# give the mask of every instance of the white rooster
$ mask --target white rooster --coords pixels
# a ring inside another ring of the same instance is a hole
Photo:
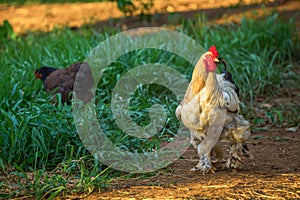
[[[241,157],[242,155],[248,156],[248,149],[243,144],[248,138],[250,134],[249,126],[249,122],[244,119],[239,113],[239,99],[234,82],[227,77],[228,73],[220,74],[215,73],[217,67],[216,63],[220,62],[218,58],[218,53],[215,46],[211,46],[208,51],[201,56],[195,67],[192,75],[192,79],[186,91],[184,98],[176,110],[176,117],[190,130],[191,136],[191,144],[196,148],[200,159],[199,162],[193,170],[200,170],[203,172],[213,171],[211,155],[214,147],[216,147],[217,142],[224,139],[230,142],[229,155],[225,165],[228,167],[238,168],[242,166]],[[195,139],[200,140],[199,144],[196,143]]]

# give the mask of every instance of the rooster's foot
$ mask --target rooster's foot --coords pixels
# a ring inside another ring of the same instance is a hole
[[[200,168],[196,167],[193,168],[189,170],[192,171],[201,171],[203,175],[211,173],[215,173],[216,172],[216,168],[213,167],[209,169],[204,170]]]
[[[214,173],[214,169],[215,170],[212,166],[210,158],[208,155],[204,155],[200,157],[200,161],[199,162],[195,167],[190,170],[195,171],[201,171],[205,174],[206,172],[210,172]]]

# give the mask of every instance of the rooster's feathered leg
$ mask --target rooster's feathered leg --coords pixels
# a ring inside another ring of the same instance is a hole
[[[229,167],[236,168],[241,168],[242,166],[242,158],[245,157],[252,158],[252,156],[249,152],[249,150],[244,142],[247,140],[251,132],[250,131],[249,122],[244,119],[241,115],[235,114],[234,114],[232,123],[233,127],[228,129],[229,141],[230,141],[229,156],[227,160],[226,165],[229,169]]]
[[[226,112],[224,109],[214,108],[216,109],[211,110],[208,117],[209,119],[209,126],[202,142],[198,145],[197,149],[199,158],[200,158],[199,162],[193,170],[200,170],[204,172],[208,171],[212,169],[211,158],[211,152],[213,148],[216,144],[222,132],[223,128],[225,122]]]

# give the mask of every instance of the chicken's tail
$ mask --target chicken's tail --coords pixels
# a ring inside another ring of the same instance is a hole
[[[220,58],[219,57],[220,63],[221,61],[224,66],[224,70],[222,72],[223,76],[224,74],[224,79],[230,82],[234,85],[235,89],[235,91],[238,97],[239,97],[239,89],[234,80],[233,79],[232,75],[227,69],[227,65],[226,61],[222,58]]]

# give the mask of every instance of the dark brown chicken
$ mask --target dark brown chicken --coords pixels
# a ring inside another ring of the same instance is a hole
[[[61,94],[61,99],[62,103],[71,104],[72,95],[75,79],[80,80],[76,88],[80,95],[77,95],[78,99],[79,99],[86,103],[86,102],[90,101],[93,95],[91,91],[94,81],[91,70],[87,63],[83,62],[77,62],[64,69],[60,69],[51,67],[44,66],[34,71],[34,74],[37,79],[42,79],[46,93],[51,93],[53,98],[57,94]]]

